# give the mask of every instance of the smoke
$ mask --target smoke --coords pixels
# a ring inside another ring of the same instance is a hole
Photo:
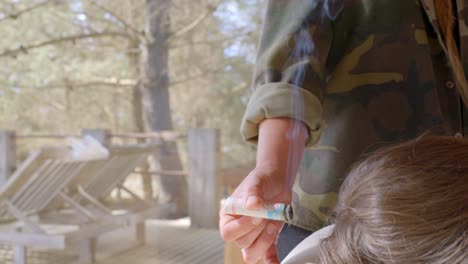
[[[295,44],[294,49],[291,53],[290,63],[292,61],[295,66],[295,73],[291,83],[293,86],[290,101],[292,117],[296,120],[304,120],[304,102],[303,91],[298,87],[303,87],[307,72],[310,67],[309,61],[314,57],[320,55],[316,49],[316,44],[311,32],[309,24],[304,24],[295,35]],[[309,3],[311,12],[310,16],[316,16],[315,18],[311,18],[313,25],[319,27],[326,20],[335,21],[343,9],[343,0],[330,0],[320,1],[316,0]],[[287,134],[287,138],[292,142],[293,142],[289,149],[287,164],[287,175],[293,176],[294,168],[300,163],[301,153],[297,150],[302,147],[298,141],[292,141],[291,139],[298,137],[300,134],[302,124],[299,122],[294,122]],[[293,182],[291,182],[287,186],[292,186]],[[318,2],[322,2],[320,5]]]
[[[344,6],[344,0],[325,0],[323,7],[323,15],[327,18],[333,21],[337,19],[338,16],[341,12]]]
[[[303,120],[304,114],[304,99],[301,91],[299,87],[302,87],[307,71],[307,64],[302,61],[294,61],[299,64],[299,65],[291,83],[293,86],[290,101],[291,112],[294,120]],[[299,141],[293,139],[300,136],[301,128],[302,124],[299,122],[294,122],[287,134],[287,138],[291,143],[288,154],[287,167],[287,174],[291,177],[294,173],[294,169],[301,160],[301,153],[297,150],[301,148]],[[292,55],[295,60],[299,60],[305,56],[310,56],[316,47],[308,29],[302,29],[297,35],[295,41],[296,45]],[[293,182],[289,182],[287,185],[288,187],[292,186]]]

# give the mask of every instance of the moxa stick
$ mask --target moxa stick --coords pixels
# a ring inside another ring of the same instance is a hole
[[[293,213],[291,205],[279,203],[273,204],[266,204],[263,209],[257,210],[249,210],[245,208],[244,201],[241,199],[231,197],[227,198],[222,207],[222,211],[226,214],[239,215],[275,220],[286,222],[290,222],[293,218]]]

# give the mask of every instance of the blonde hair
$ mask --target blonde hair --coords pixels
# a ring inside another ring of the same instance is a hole
[[[448,58],[453,70],[457,89],[464,102],[467,107],[468,105],[468,85],[461,60],[456,41],[453,34],[455,26],[455,17],[453,13],[453,0],[435,0],[434,2],[436,14],[441,34],[445,45],[447,49]]]
[[[407,264],[440,264],[444,263],[457,264],[467,263],[468,254],[468,140],[454,137],[426,137],[381,150],[371,155],[351,171],[341,188],[339,197],[332,219],[335,224],[335,229],[329,237],[320,243],[320,263],[325,264],[339,263],[348,264],[382,263]]]

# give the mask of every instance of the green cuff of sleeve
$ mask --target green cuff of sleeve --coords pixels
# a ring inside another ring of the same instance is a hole
[[[318,98],[310,92],[302,88],[285,83],[269,83],[256,88],[249,102],[241,124],[241,133],[244,140],[250,143],[256,144],[258,139],[258,124],[265,119],[285,117],[292,118],[303,122],[307,126],[308,132],[308,138],[306,144],[308,148],[317,142],[320,136],[322,120],[322,107]],[[294,108],[301,103],[300,100],[303,100],[303,111],[297,111],[301,113],[295,113]],[[300,98],[297,101],[293,100],[293,96]]]

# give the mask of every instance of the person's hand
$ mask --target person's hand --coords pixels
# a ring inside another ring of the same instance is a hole
[[[256,161],[256,167],[242,182],[236,189],[232,195],[233,198],[242,199],[246,208],[250,210],[256,210],[264,208],[265,204],[284,203],[290,204],[291,200],[291,191],[305,144],[307,136],[307,128],[302,122],[287,118],[264,119],[259,125],[259,131]],[[262,258],[265,264],[280,264],[276,248],[276,242],[283,223],[279,221],[268,220],[243,216],[228,215],[221,212],[219,224],[221,235],[225,241],[233,241],[241,248],[244,260],[248,263],[255,263]]]
[[[219,225],[222,238],[226,241],[234,242],[238,247],[242,248],[242,253],[244,261],[249,264],[255,263],[262,258],[264,264],[273,264],[280,263],[276,248],[276,240],[284,222],[244,216],[229,215],[221,212]],[[282,170],[270,165],[257,165],[257,167],[245,178],[231,196],[242,199],[247,209],[256,210],[263,208],[265,204],[284,203],[290,203],[291,199],[291,190],[288,188],[281,175],[278,175]]]

